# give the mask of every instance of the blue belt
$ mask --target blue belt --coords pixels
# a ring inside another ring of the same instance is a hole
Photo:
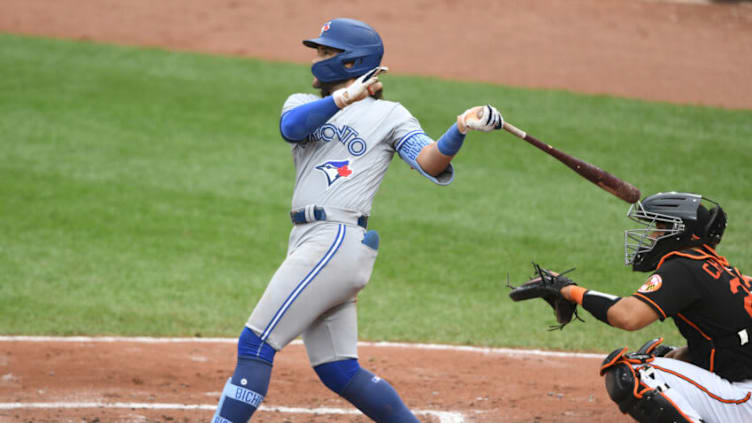
[[[317,221],[326,221],[327,217],[326,212],[323,207],[317,206],[313,208],[313,219],[309,221],[306,217],[306,210],[304,209],[295,210],[290,212],[291,220],[293,224],[300,224],[311,223]],[[357,218],[357,225],[365,229],[367,228],[368,216],[363,215]]]

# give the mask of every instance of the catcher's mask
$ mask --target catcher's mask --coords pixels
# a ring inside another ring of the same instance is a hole
[[[727,220],[726,214],[718,203],[697,194],[673,192],[666,192],[650,196],[632,205],[627,214],[630,219],[641,224],[644,227],[625,231],[625,265],[631,265],[634,271],[648,272],[654,270],[663,256],[672,251],[708,244],[713,247],[721,241]],[[711,203],[707,207],[702,202]]]
[[[342,81],[361,76],[370,70],[380,65],[384,52],[383,43],[378,33],[370,26],[360,21],[346,18],[339,18],[326,22],[322,27],[319,37],[305,40],[303,44],[308,47],[315,48],[319,46],[326,46],[342,51],[331,58],[317,62],[312,65],[312,73],[322,83]]]

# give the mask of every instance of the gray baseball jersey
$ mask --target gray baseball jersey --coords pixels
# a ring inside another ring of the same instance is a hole
[[[325,205],[356,211],[365,215],[370,215],[372,201],[400,142],[413,134],[423,132],[417,120],[399,103],[374,99],[369,97],[342,109],[304,141],[293,145],[292,149],[296,170],[296,180],[292,203],[292,209],[298,209],[310,204]],[[294,94],[288,98],[283,107],[283,113],[297,106],[321,98],[311,94]],[[450,169],[439,177],[438,182],[443,184],[451,180],[453,172],[450,165]]]
[[[366,231],[356,224],[356,218],[347,221],[327,218],[328,220],[293,226],[290,236],[287,257],[277,270],[251,315],[246,325],[277,351],[302,334],[312,366],[349,358],[357,358],[357,319],[355,311],[355,295],[368,283],[377,253],[376,249],[363,242]],[[312,206],[324,207],[328,215],[351,216],[368,216],[376,193],[395,152],[399,151],[401,156],[415,158],[423,145],[431,140],[426,137],[416,119],[401,104],[369,97],[348,106],[338,112],[301,142],[292,144],[292,153],[296,170],[296,179],[292,202],[293,211]],[[299,106],[321,98],[311,94],[293,94],[284,103],[282,114]],[[417,169],[421,173],[438,184],[445,185],[453,180],[454,172],[450,164],[445,172],[435,178]]]

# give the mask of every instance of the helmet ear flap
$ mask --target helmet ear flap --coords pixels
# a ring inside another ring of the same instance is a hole
[[[708,222],[703,229],[703,237],[713,244],[717,244],[720,243],[722,237],[726,227],[727,221],[727,217],[725,211],[719,206],[717,206],[712,208],[709,212]]]

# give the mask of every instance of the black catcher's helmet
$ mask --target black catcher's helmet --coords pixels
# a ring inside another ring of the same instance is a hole
[[[696,194],[675,192],[666,192],[650,196],[632,205],[627,214],[629,218],[643,225],[640,229],[625,230],[625,265],[631,265],[634,271],[648,272],[655,270],[662,257],[669,252],[707,244],[713,248],[720,242],[727,223],[726,214],[718,203]],[[702,202],[711,203],[707,207]]]

